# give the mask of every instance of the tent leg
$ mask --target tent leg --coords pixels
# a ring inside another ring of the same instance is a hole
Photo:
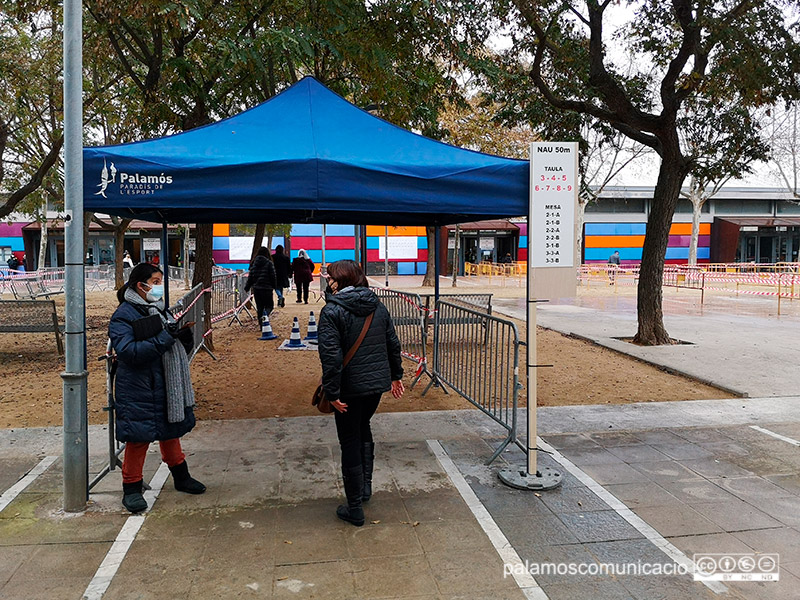
[[[440,238],[441,228],[438,224],[435,228],[434,251],[435,253],[434,268],[435,282],[434,291],[435,305],[439,300],[440,289],[439,280],[441,272],[440,247]]]
[[[168,226],[166,222],[162,223],[161,244],[161,259],[163,267],[164,299],[164,304],[167,309],[170,305],[169,296],[169,258],[168,235]]]

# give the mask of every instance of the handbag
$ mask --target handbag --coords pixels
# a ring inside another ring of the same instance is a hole
[[[320,382],[313,394],[312,399],[312,406],[316,406],[320,412],[328,414],[333,412],[334,409],[325,394],[322,383],[320,378]],[[342,371],[353,357],[366,336],[372,321],[374,313],[371,313],[366,319],[359,336],[356,342],[350,349],[344,358],[342,365]]]

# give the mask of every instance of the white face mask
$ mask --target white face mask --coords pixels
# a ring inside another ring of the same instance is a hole
[[[163,284],[151,285],[144,283],[143,285],[147,286],[151,289],[146,294],[147,301],[153,303],[157,302],[163,298],[164,292],[164,288]]]

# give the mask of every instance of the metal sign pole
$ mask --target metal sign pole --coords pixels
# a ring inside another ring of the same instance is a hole
[[[574,228],[568,211],[573,210],[577,194],[577,143],[531,143],[530,156],[530,184],[528,218],[528,256],[526,301],[527,309],[527,461],[524,467],[511,467],[501,470],[498,475],[505,484],[518,489],[545,490],[560,486],[563,474],[549,467],[539,467],[537,457],[537,381],[536,300],[534,290],[534,267],[574,266],[572,257],[570,228]]]
[[[65,246],[65,370],[61,375],[63,382],[63,474],[64,510],[68,512],[84,511],[88,497],[88,455],[87,370],[86,366],[83,222],[82,91],[82,8],[80,0],[64,0],[63,50],[64,54],[64,85]]]

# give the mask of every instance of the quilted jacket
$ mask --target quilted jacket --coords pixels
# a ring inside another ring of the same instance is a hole
[[[245,284],[245,292],[251,289],[268,290],[272,290],[277,287],[276,274],[275,268],[272,262],[265,256],[260,255],[255,258],[249,271],[248,277]]]
[[[332,401],[341,398],[350,398],[389,391],[392,381],[401,379],[403,375],[401,347],[390,316],[386,308],[368,287],[350,287],[333,294],[326,294],[327,305],[321,311],[318,325],[319,353],[323,371],[322,382],[327,398]],[[374,313],[373,321],[365,338],[346,368],[342,371],[343,358],[358,338],[369,313]]]
[[[116,438],[122,442],[148,442],[178,438],[191,431],[195,424],[195,417],[192,408],[186,408],[184,421],[177,423],[169,423],[167,418],[165,377],[161,357],[176,340],[165,329],[148,340],[134,340],[132,322],[145,316],[133,305],[124,301],[114,313],[109,324],[109,337],[118,358],[115,385]]]

